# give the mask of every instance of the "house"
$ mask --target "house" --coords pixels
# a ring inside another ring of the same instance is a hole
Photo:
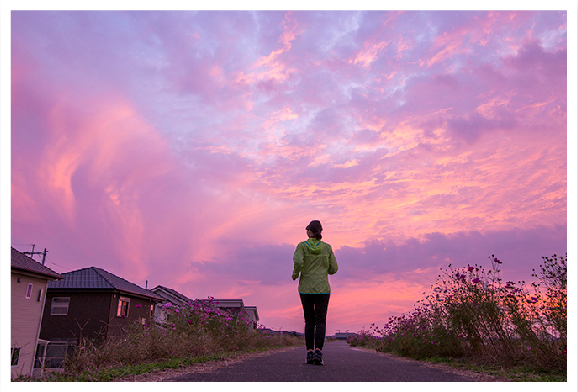
[[[42,323],[41,338],[55,345],[60,344],[63,350],[78,343],[82,337],[96,342],[123,335],[128,327],[137,323],[147,325],[153,321],[155,304],[161,301],[160,297],[148,290],[142,288],[101,268],[90,267],[62,274],[62,280],[48,284],[46,302]]]
[[[161,297],[164,304],[170,302],[175,305],[186,305],[192,302],[192,300],[180,293],[173,289],[163,286],[159,285],[154,288],[150,290],[159,297]]]
[[[194,302],[194,301],[182,294],[173,289],[163,286],[159,285],[150,290],[150,291],[162,299],[161,304],[164,305],[170,303],[174,305],[183,306],[187,305]],[[160,306],[156,306],[154,313],[154,320],[157,325],[162,326],[166,324],[168,320],[168,315],[164,307]]]
[[[236,313],[243,313],[243,312],[247,315],[249,320],[252,324],[253,328],[257,328],[257,323],[259,319],[256,306],[245,306],[242,299],[214,299],[213,301],[217,307],[234,311]]]
[[[63,278],[62,276],[15,249],[11,247],[11,377],[28,376],[33,374],[35,353],[40,333],[42,316],[46,298],[46,287],[49,282]]]
[[[252,324],[254,329],[257,328],[257,323],[259,319],[256,306],[245,306],[245,311],[247,315],[249,318],[249,320]]]

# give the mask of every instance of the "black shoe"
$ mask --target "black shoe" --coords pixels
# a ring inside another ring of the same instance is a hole
[[[314,355],[314,361],[315,365],[324,365],[323,358],[322,350],[316,349]]]
[[[314,364],[314,361],[315,355],[313,351],[308,351],[307,354],[307,364]]]

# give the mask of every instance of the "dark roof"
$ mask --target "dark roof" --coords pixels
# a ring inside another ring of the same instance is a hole
[[[182,303],[180,304],[185,304],[192,301],[191,299],[173,289],[160,285],[159,285],[154,288],[150,290],[167,301],[173,302],[174,301]]]
[[[231,307],[238,307],[233,304],[237,304],[241,307],[245,307],[244,303],[242,299],[213,299],[212,302],[216,304],[219,307],[229,307],[222,304],[225,303],[230,303],[228,304],[233,306]]]
[[[157,299],[161,299],[149,290],[144,289],[126,280],[104,270],[105,269],[94,267],[90,267],[62,274],[65,279],[55,282],[48,283],[48,289],[75,289],[108,290],[116,290]]]
[[[63,276],[53,271],[49,268],[36,261],[22,253],[11,247],[11,268],[22,270],[28,272],[45,276],[54,279],[62,279]]]

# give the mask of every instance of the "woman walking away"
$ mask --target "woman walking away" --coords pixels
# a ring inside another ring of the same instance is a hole
[[[336,274],[338,267],[335,256],[330,245],[321,241],[322,226],[319,220],[313,220],[306,228],[309,239],[298,244],[293,256],[294,268],[292,276],[293,280],[299,278],[299,284],[298,288],[304,312],[305,326],[305,337],[307,352],[307,364],[323,365],[323,357],[322,352],[326,331],[326,317],[330,293],[330,287],[327,274]]]

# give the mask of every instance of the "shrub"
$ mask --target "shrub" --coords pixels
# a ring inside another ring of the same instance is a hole
[[[491,267],[487,270],[478,265],[456,268],[450,265],[440,273],[431,293],[417,303],[414,310],[400,316],[392,317],[383,329],[373,328],[370,339],[365,332],[349,342],[353,345],[376,346],[376,350],[393,352],[419,359],[431,357],[456,357],[466,356],[511,366],[521,364],[549,369],[562,369],[566,367],[567,305],[567,257],[544,258],[540,273],[534,271],[533,276],[539,279],[528,288],[524,281],[503,283],[500,274],[501,261],[493,255],[489,258]]]
[[[66,375],[75,375],[85,372],[94,372],[131,365],[197,357],[222,353],[241,352],[283,346],[300,344],[302,339],[290,336],[272,336],[264,332],[262,327],[255,330],[245,314],[218,308],[211,297],[207,300],[196,300],[184,306],[177,306],[170,304],[162,305],[168,314],[168,322],[163,325],[141,325],[137,323],[132,326],[120,337],[109,338],[105,342],[99,343],[83,339],[76,348],[74,356],[65,362],[64,369]]]

